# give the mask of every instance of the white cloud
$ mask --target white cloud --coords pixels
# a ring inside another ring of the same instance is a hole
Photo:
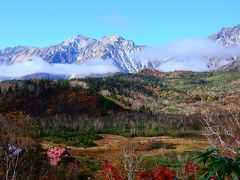
[[[87,60],[87,61],[81,64],[50,64],[42,60],[41,58],[37,57],[31,57],[30,60],[13,64],[11,65],[0,65],[0,76],[7,77],[20,77],[31,74],[38,73],[60,74],[70,75],[74,74],[87,76],[93,74],[103,74],[119,72],[120,70],[114,65],[112,60],[108,59],[109,60],[95,59]]]
[[[184,70],[199,71],[204,71],[211,70],[208,66],[209,60],[205,57],[214,57],[220,60],[219,65],[223,65],[228,63],[227,58],[240,56],[240,47],[236,46],[237,47],[232,47],[226,48],[219,44],[214,41],[207,39],[186,39],[184,40],[176,41],[168,44],[165,46],[150,48],[145,48],[144,50],[134,54],[133,55],[134,58],[140,61],[144,60],[147,61],[157,61],[160,65],[157,69],[164,71]]]

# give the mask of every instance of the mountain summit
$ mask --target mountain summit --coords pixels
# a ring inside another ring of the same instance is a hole
[[[233,47],[240,46],[240,23],[239,25],[232,27],[223,28],[218,32],[208,37],[211,39],[218,42],[219,43],[225,47]],[[218,70],[222,71],[233,70],[239,70],[240,68],[240,57],[236,56],[238,57],[232,57],[231,60],[232,58],[231,62],[225,65],[218,68]]]
[[[226,47],[230,47],[238,45],[240,45],[240,23],[239,25],[232,27],[223,28],[218,32],[214,34],[209,36],[209,38],[220,43],[221,44]]]
[[[51,63],[61,63],[63,64],[82,63],[90,59],[112,59],[115,65],[123,72],[134,72],[138,71],[140,67],[145,66],[133,59],[131,56],[132,53],[142,50],[145,47],[136,45],[133,41],[127,40],[120,36],[115,35],[111,36],[106,36],[99,40],[94,39],[86,37],[81,35],[76,36],[61,43],[53,46],[40,48],[19,46],[17,47],[0,50],[0,60],[1,64],[12,64],[18,62],[24,61],[32,56],[36,56],[40,57],[45,61]]]

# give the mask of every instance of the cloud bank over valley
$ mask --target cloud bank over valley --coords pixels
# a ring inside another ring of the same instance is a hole
[[[152,62],[157,62],[158,66],[157,69],[163,71],[170,71],[181,70],[196,71],[200,72],[214,70],[215,66],[216,66],[222,66],[232,61],[231,60],[240,56],[240,46],[229,47],[225,47],[215,41],[208,39],[185,39],[170,43],[164,46],[152,47],[148,47],[141,51],[133,54],[132,56],[139,61],[145,61],[145,63]],[[215,63],[216,65],[211,67],[211,63]]]
[[[106,74],[119,72],[119,70],[113,63],[111,59],[104,60],[100,59],[94,59],[88,60],[85,62],[81,64],[49,64],[49,63],[42,60],[41,58],[37,57],[29,57],[29,59],[25,61],[9,65],[0,65],[0,70],[2,78],[5,77],[14,78],[21,77],[32,74],[37,73],[44,73],[60,75],[73,75],[73,74],[77,75],[88,76],[96,74]]]

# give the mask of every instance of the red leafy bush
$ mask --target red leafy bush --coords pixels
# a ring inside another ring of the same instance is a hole
[[[153,173],[154,180],[173,180],[175,177],[175,175],[173,171],[169,169],[166,168],[166,167],[159,165],[157,169],[157,171],[156,169]]]
[[[107,161],[104,161],[102,168],[99,172],[99,176],[100,174],[103,178],[104,176],[104,180],[123,180],[123,179],[114,166],[110,162],[106,160]]]
[[[159,165],[157,169],[153,172],[148,173],[142,172],[144,171],[139,172],[136,178],[138,180],[173,180],[175,177],[175,175],[173,171],[169,169],[166,168],[166,167]]]
[[[152,173],[146,173],[142,171],[141,171],[137,174],[136,179],[137,180],[147,180],[152,179]]]
[[[189,179],[190,178],[194,180],[195,179],[197,179],[197,172],[202,169],[201,166],[198,165],[194,163],[189,163],[191,162],[185,164],[185,173],[186,179]]]
[[[156,170],[152,172],[148,172],[140,171],[136,176],[136,180],[172,180],[176,177],[173,171],[163,166],[159,165],[157,169]],[[117,170],[109,161],[105,161],[103,165],[101,170],[99,171],[99,175],[105,179],[103,180],[123,180],[124,178],[119,174]]]

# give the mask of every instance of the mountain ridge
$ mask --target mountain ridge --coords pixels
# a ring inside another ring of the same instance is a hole
[[[141,51],[145,50],[148,46],[141,45],[137,45],[131,40],[127,40],[119,35],[115,35],[105,36],[98,40],[96,39],[87,37],[83,35],[77,35],[75,36],[55,45],[43,47],[37,48],[39,47],[18,46],[10,48],[7,48],[0,50],[0,64],[13,64],[18,62],[22,62],[28,59],[33,56],[37,56],[41,58],[45,61],[49,63],[64,64],[80,64],[90,59],[102,59],[104,60],[109,59],[113,59],[113,64],[119,68],[121,72],[128,73],[134,73],[146,68],[152,69],[156,68],[161,64],[163,65],[170,60],[181,59],[177,57],[168,57],[169,60],[165,62],[164,60],[158,62],[150,61],[143,59],[137,59],[132,55]],[[212,40],[220,44],[224,47],[229,47],[238,46],[240,43],[240,25],[238,25],[231,28],[232,27],[223,28],[218,32],[208,36],[208,39]],[[240,57],[231,57],[226,59],[227,63],[223,65],[219,62],[222,60],[217,57],[203,57],[203,61],[208,61],[209,71],[212,67],[212,69],[217,70],[219,69],[230,70],[234,67],[240,63],[235,63],[235,61],[240,61]],[[233,63],[236,65],[229,65]],[[221,68],[223,66],[226,68]]]
[[[104,59],[111,59],[115,62],[113,63],[124,72],[134,72],[142,65],[137,62],[131,58],[131,53],[133,53],[142,50],[145,46],[137,46],[134,42],[129,40],[125,40],[123,37],[114,35],[110,36],[104,36],[102,39],[98,40],[86,37],[82,35],[78,35],[56,45],[39,48],[34,47],[20,46],[15,47],[11,48],[7,48],[0,50],[0,60],[1,64],[12,64],[18,62],[24,61],[32,56],[39,56],[45,61],[49,63],[55,63],[70,64],[75,63],[79,64],[89,59],[93,59],[97,58]]]

